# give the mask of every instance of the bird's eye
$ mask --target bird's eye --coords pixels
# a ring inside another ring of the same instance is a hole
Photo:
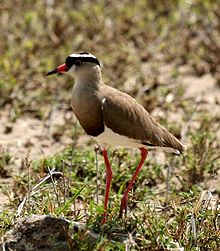
[[[75,63],[75,65],[80,66],[82,63],[82,61],[80,60],[76,60]]]

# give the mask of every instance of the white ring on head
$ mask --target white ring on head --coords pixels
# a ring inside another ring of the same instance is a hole
[[[76,58],[81,57],[91,57],[97,59],[94,55],[90,54],[82,54],[72,53],[74,54],[70,54],[69,57],[78,57]]]

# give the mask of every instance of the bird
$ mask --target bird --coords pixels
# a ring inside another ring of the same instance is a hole
[[[113,174],[107,153],[108,146],[121,147],[140,148],[141,159],[121,199],[119,217],[122,217],[124,211],[127,212],[128,196],[131,189],[148,154],[148,150],[160,148],[172,153],[179,155],[187,150],[187,146],[181,143],[177,138],[161,125],[149,114],[145,108],[129,95],[103,83],[102,78],[101,66],[99,60],[92,54],[85,52],[71,54],[67,57],[64,64],[62,64],[46,74],[47,76],[58,73],[66,73],[72,76],[74,83],[72,91],[71,104],[74,113],[84,131],[96,141],[101,150],[106,168],[106,184],[103,215],[102,223],[106,223],[108,216],[108,202]]]

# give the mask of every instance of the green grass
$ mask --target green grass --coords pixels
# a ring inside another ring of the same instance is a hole
[[[40,120],[43,124],[49,121],[54,105],[61,112],[67,114],[64,125],[56,127],[52,136],[55,142],[60,142],[60,138],[65,135],[73,139],[73,144],[56,154],[37,161],[33,159],[24,161],[19,166],[10,152],[4,149],[0,151],[0,178],[12,177],[14,184],[10,187],[0,183],[0,188],[9,198],[10,203],[0,210],[0,236],[12,228],[17,218],[34,214],[46,214],[65,217],[71,221],[73,230],[70,235],[73,250],[180,250],[180,246],[187,250],[218,250],[220,245],[219,199],[220,187],[212,191],[212,186],[219,174],[220,165],[219,118],[213,111],[198,108],[204,97],[199,101],[194,97],[184,97],[185,89],[177,77],[185,75],[180,70],[180,66],[188,66],[192,76],[200,77],[208,73],[214,77],[218,86],[220,82],[219,67],[219,57],[220,47],[218,38],[219,18],[219,7],[217,2],[208,0],[188,1],[173,0],[165,1],[109,1],[55,1],[54,5],[47,4],[48,1],[15,1],[3,1],[0,8],[0,24],[1,28],[0,47],[0,109],[6,113],[9,122],[16,123],[17,118],[32,117]],[[109,219],[106,225],[101,225],[105,187],[105,169],[102,156],[98,153],[98,178],[94,146],[90,143],[86,146],[76,146],[80,135],[85,134],[73,121],[73,117],[69,117],[72,80],[68,77],[45,78],[45,73],[64,61],[66,56],[73,51],[87,51],[95,54],[103,64],[103,82],[125,91],[138,99],[149,112],[153,112],[158,121],[186,143],[190,150],[179,158],[168,154],[160,162],[156,159],[157,153],[150,153],[129,197],[128,214],[121,219],[118,218],[121,197],[140,159],[139,153],[129,150],[121,150],[110,149],[109,154],[114,174],[110,196]],[[161,67],[173,65],[168,79],[162,79]],[[76,230],[75,223],[82,222],[86,228]],[[170,119],[170,114],[181,114],[178,120]],[[17,173],[13,173],[12,169],[20,169]],[[52,171],[52,179],[48,172]]]

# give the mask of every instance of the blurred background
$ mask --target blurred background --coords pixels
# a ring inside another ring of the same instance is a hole
[[[51,0],[34,1],[20,0],[2,0],[0,7],[0,118],[0,179],[3,188],[14,181],[10,173],[20,172],[24,166],[25,156],[34,161],[59,152],[75,142],[76,147],[86,147],[92,143],[77,123],[70,106],[71,89],[74,83],[68,76],[56,76],[46,77],[45,74],[63,62],[68,55],[74,52],[88,52],[94,54],[101,62],[104,82],[133,96],[161,123],[190,148],[187,157],[175,164],[180,172],[180,190],[191,189],[195,183],[206,189],[212,183],[216,194],[219,194],[220,106],[220,8],[219,1],[203,0],[168,0],[164,1],[144,0],[135,1],[129,0],[112,1],[86,0],[65,1]],[[168,158],[163,152],[151,153],[151,157],[155,163],[166,164]],[[9,197],[1,192],[0,200],[4,202]],[[155,178],[152,186],[160,182]]]

